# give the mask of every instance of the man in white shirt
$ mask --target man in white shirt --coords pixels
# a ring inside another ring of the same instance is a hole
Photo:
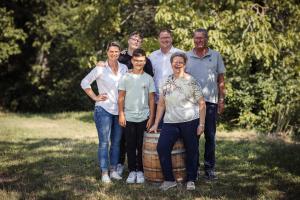
[[[184,51],[177,48],[173,47],[172,43],[173,41],[172,37],[172,33],[170,30],[166,29],[162,29],[159,33],[158,38],[160,49],[157,50],[153,52],[149,55],[149,58],[152,64],[154,75],[154,79],[156,90],[155,97],[155,101],[157,104],[159,97],[159,86],[161,86],[165,81],[168,77],[170,75],[173,73],[170,60],[172,54],[176,52],[184,52]]]
[[[162,86],[167,79],[169,75],[171,75],[173,72],[170,60],[172,54],[176,52],[184,52],[184,51],[174,47],[173,46],[172,32],[168,29],[161,29],[158,35],[158,39],[160,47],[161,48],[151,53],[148,58],[149,58],[152,64],[154,76],[154,81],[156,90],[155,95],[155,102],[157,105],[159,98],[159,90],[160,86]],[[163,120],[161,120],[158,127],[160,129],[162,128],[162,124]]]

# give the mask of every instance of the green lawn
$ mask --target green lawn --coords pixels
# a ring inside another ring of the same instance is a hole
[[[143,185],[127,185],[124,180],[107,185],[103,185],[100,180],[100,176],[97,165],[97,146],[98,140],[91,112],[48,114],[37,115],[33,114],[15,114],[1,112],[0,118],[0,199],[108,199],[112,200],[125,199],[213,199],[300,199],[300,144],[295,142],[287,141],[280,139],[257,137],[253,132],[247,131],[224,132],[218,133],[217,150],[217,172],[219,179],[211,183],[207,183],[202,178],[196,182],[196,191],[188,192],[183,185],[166,192],[161,192],[155,184],[147,183]],[[201,155],[203,152],[203,136],[201,142]]]

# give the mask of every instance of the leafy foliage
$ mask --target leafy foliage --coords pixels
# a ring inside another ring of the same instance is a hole
[[[299,18],[300,8],[296,1],[285,1],[282,5],[282,1],[265,1],[259,4],[251,1],[219,1],[219,3],[208,1],[194,1],[191,6],[187,6],[190,2],[182,0],[183,1],[162,1],[156,16],[156,21],[164,25],[172,28],[181,48],[187,49],[191,48],[192,41],[185,38],[191,38],[191,34],[197,27],[203,27],[209,29],[210,43],[211,47],[220,51],[225,60],[227,68],[226,78],[227,82],[227,111],[223,120],[244,127],[251,128],[255,128],[263,132],[274,132],[299,131],[299,120],[297,117],[299,114],[299,76],[299,21],[294,20]]]
[[[0,24],[1,28],[0,33],[0,47],[1,45],[0,52],[0,64],[7,62],[8,58],[12,55],[16,54],[21,53],[20,44],[19,46],[18,42],[24,42],[26,35],[22,29],[20,29],[16,28],[13,20],[12,11],[7,11],[6,7],[5,9],[0,7],[0,16],[1,14]]]

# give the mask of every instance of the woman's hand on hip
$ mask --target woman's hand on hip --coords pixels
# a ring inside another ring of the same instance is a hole
[[[97,102],[100,101],[104,101],[108,99],[108,97],[107,93],[102,93],[100,94],[96,96],[95,96],[93,100]]]

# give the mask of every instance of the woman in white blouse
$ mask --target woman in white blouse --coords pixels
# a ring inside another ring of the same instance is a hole
[[[96,67],[81,81],[81,87],[90,98],[95,101],[94,118],[98,134],[99,141],[98,154],[99,165],[102,175],[101,180],[105,183],[111,183],[111,178],[114,179],[120,180],[121,176],[116,171],[116,167],[118,162],[120,149],[120,142],[122,133],[122,129],[118,122],[118,106],[117,102],[118,98],[118,83],[120,79],[128,70],[125,64],[118,63],[118,58],[120,54],[120,45],[115,42],[111,42],[107,48],[107,60],[104,67]],[[91,88],[91,83],[96,81],[98,89],[98,95],[95,94]],[[108,175],[110,170],[110,176]]]
[[[173,74],[169,76],[166,81],[160,89],[160,94],[154,126],[151,127],[150,131],[156,132],[160,121],[165,111],[164,121],[158,142],[157,149],[164,177],[164,181],[160,187],[162,190],[166,190],[177,185],[172,170],[171,153],[173,146],[180,136],[183,140],[186,151],[186,163],[187,185],[187,190],[195,190],[195,182],[197,175],[198,153],[198,136],[202,134],[204,130],[205,116],[205,103],[201,89],[194,78],[185,72],[185,65],[187,61],[187,56],[183,53],[177,52],[172,55],[170,59],[173,71]]]

